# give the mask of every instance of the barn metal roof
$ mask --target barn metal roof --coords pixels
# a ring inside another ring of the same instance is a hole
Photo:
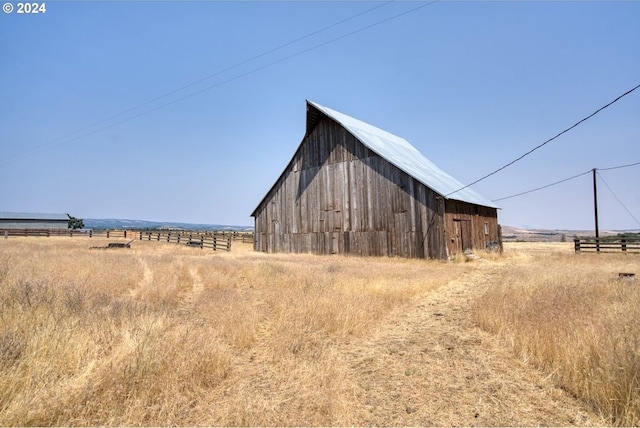
[[[68,221],[69,217],[65,214],[38,213],[31,213],[9,212],[0,212],[0,220],[53,220]]]
[[[371,150],[397,167],[447,199],[457,200],[487,207],[498,208],[494,203],[468,187],[460,190],[464,185],[439,168],[423,155],[405,139],[337,111],[307,100],[308,105],[307,112],[307,134],[312,130],[319,119],[318,111],[339,123],[367,147]]]

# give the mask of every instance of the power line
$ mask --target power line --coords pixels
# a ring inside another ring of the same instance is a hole
[[[605,185],[614,197],[627,212],[636,222],[640,227],[640,222],[631,212],[622,202],[603,178],[601,174],[597,173],[597,174],[600,179]]]
[[[439,1],[435,0],[400,14],[391,17],[327,42],[256,69],[193,93],[130,117],[111,124],[69,140],[66,139],[78,134],[157,101],[206,81],[251,62],[292,45],[310,37],[319,34],[344,23],[364,15],[396,1],[390,0],[351,16],[302,36],[256,55],[223,69],[158,96],[145,102],[141,103],[94,123],[55,139],[33,147],[22,153],[11,157],[6,157],[0,164],[6,164],[26,157],[46,147],[53,148],[61,146],[97,133],[167,106],[253,73],[324,45],[330,43],[411,12]],[[62,140],[66,140],[59,144],[52,144]]]
[[[618,169],[630,167],[638,165],[640,165],[640,162],[637,162],[635,163],[624,165],[614,167],[606,168],[596,168],[597,170],[602,171]]]
[[[530,193],[560,184],[571,180],[590,173],[593,171],[591,169],[587,171],[562,180],[526,191],[516,194],[492,200],[494,202],[495,202],[512,198]]]
[[[542,186],[515,194],[508,196],[492,200],[494,202],[496,202],[520,196],[560,184],[574,179],[587,174],[592,173],[592,169],[589,170],[570,177]],[[640,161],[635,163],[617,166],[606,168],[597,168],[598,171],[603,171],[612,170],[630,167],[640,165]]]
[[[429,2],[379,21],[361,28],[313,46],[254,69],[201,89],[176,99],[130,117],[124,119],[73,139],[51,146],[52,148],[58,147],[105,130],[168,106],[200,94],[207,91],[239,79],[255,73],[275,65],[333,43],[392,20],[408,14],[435,3],[441,0],[434,0]]]
[[[581,124],[615,103],[627,95],[640,88],[640,84],[622,94],[607,104],[601,107],[589,115],[585,117],[556,135],[535,147],[512,161],[473,182],[458,189],[444,196],[447,197],[459,191],[467,188],[501,171],[519,161],[530,154],[569,131]]]

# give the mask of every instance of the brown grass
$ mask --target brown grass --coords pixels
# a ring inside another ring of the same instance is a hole
[[[356,425],[362,412],[351,404],[359,386],[345,379],[347,368],[333,348],[345,338],[363,336],[394,309],[458,276],[463,268],[435,262],[300,255],[267,255],[252,252],[248,245],[236,244],[233,253],[222,253],[158,243],[135,242],[130,250],[88,250],[101,242],[84,238],[15,238],[0,243],[0,423],[4,425]]]
[[[638,285],[616,281],[618,271],[638,272],[640,257],[572,255],[570,245],[548,247],[508,246],[503,256],[483,252],[481,260],[447,263],[419,260],[301,255],[270,255],[253,252],[250,245],[235,243],[231,254],[156,242],[136,241],[129,250],[89,250],[106,242],[77,238],[13,238],[0,241],[0,425],[222,425],[226,426],[357,425],[586,425],[595,423],[638,424],[638,345],[640,341]],[[608,418],[598,419],[572,398],[576,396]],[[535,365],[565,391],[557,390],[527,365]],[[525,364],[517,363],[500,343],[507,345]],[[475,323],[500,338],[501,343],[475,327]]]
[[[549,373],[559,386],[591,406],[613,424],[626,425],[640,425],[640,284],[617,279],[619,272],[640,272],[640,258],[636,255],[610,254],[590,254],[574,255],[563,249],[570,244],[556,245],[551,247],[564,250],[540,252],[541,245],[531,250],[530,246],[516,246],[511,260],[517,260],[498,278],[494,287],[478,300],[474,313],[475,319],[481,327],[500,336],[521,359]]]

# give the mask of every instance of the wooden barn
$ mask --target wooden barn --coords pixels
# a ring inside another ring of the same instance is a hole
[[[437,167],[404,139],[329,108],[307,101],[306,134],[288,165],[251,215],[255,218],[255,250],[272,253],[276,252],[330,254],[340,253],[367,256],[392,256],[445,259],[468,249],[496,248],[502,245],[497,217],[497,207],[490,201],[469,188],[461,189],[464,185]]]

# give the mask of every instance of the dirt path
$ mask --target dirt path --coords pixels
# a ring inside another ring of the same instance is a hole
[[[590,412],[537,371],[521,363],[492,337],[475,326],[470,319],[470,309],[474,301],[491,284],[492,278],[505,268],[501,263],[476,260],[472,270],[461,278],[422,297],[393,315],[366,338],[354,339],[340,346],[340,351],[349,362],[352,376],[366,392],[366,403],[370,418],[362,423],[366,425],[497,426],[548,425],[604,425],[605,421]]]
[[[191,278],[191,282],[192,286],[188,293],[183,297],[180,308],[181,311],[190,311],[191,309],[202,293],[204,289],[204,285],[201,277],[196,268],[189,268],[189,274]]]
[[[130,297],[136,299],[140,297],[141,293],[143,293],[152,286],[154,277],[153,271],[149,267],[147,263],[144,258],[137,254],[137,260],[141,265],[143,270],[143,274],[136,287],[131,289],[129,293]]]

